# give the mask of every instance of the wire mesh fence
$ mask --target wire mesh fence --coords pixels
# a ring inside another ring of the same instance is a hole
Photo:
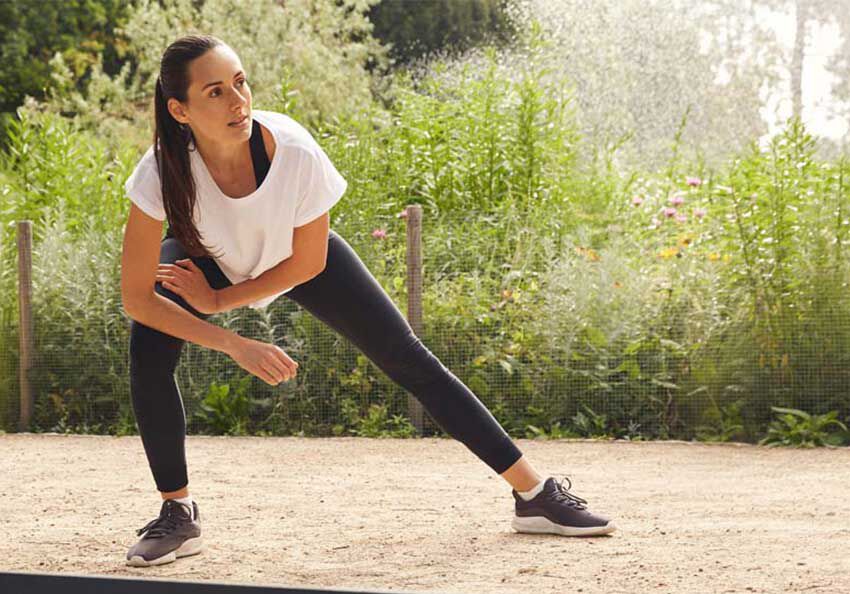
[[[431,219],[426,211],[422,228],[421,328],[417,332],[427,347],[474,392],[513,437],[607,436],[634,440],[664,438],[753,441],[762,438],[781,407],[845,421],[850,413],[850,395],[847,391],[850,349],[850,301],[845,294],[846,269],[833,270],[799,298],[774,300],[769,308],[730,271],[733,264],[706,254],[651,258],[651,267],[639,267],[643,255],[617,240],[596,252],[579,236],[534,238],[536,254],[523,253],[531,239],[515,229],[517,239],[506,252],[470,235],[485,229],[512,232],[504,219],[488,223],[485,215]],[[211,316],[209,321],[242,335],[278,345],[300,364],[297,378],[273,387],[246,372],[223,353],[186,342],[174,376],[185,407],[188,432],[214,434],[411,436],[419,433],[409,395],[354,346],[284,295],[262,311],[242,308]],[[28,374],[34,407],[25,430],[136,434],[130,395],[128,348],[130,322],[121,305],[119,284],[120,236],[98,238],[97,248],[63,241],[61,231],[41,236],[32,253],[32,365]],[[340,215],[332,225],[351,245],[402,312],[408,314],[410,252],[405,216],[394,216],[370,230]],[[17,431],[21,412],[19,303],[10,298],[0,309],[0,411],[5,430]],[[4,255],[4,295],[15,296],[15,259]],[[425,412],[421,434],[443,433]]]

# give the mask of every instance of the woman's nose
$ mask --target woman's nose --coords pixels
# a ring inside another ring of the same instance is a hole
[[[248,99],[247,94],[245,91],[238,89],[234,89],[234,95],[236,100],[234,105],[242,106],[248,104]]]

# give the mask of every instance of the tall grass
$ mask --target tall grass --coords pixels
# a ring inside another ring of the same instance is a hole
[[[5,225],[17,220],[29,219],[38,221],[46,211],[61,205],[66,217],[65,225],[74,238],[89,232],[101,233],[116,229],[123,223],[127,210],[126,200],[123,196],[123,184],[135,164],[135,150],[121,149],[117,153],[93,133],[81,130],[75,122],[48,112],[42,113],[19,109],[19,119],[13,119],[8,127],[8,150],[0,154],[0,169],[4,172],[2,188],[3,207],[0,211],[0,221]],[[8,250],[14,242],[14,235],[7,234],[3,247]],[[37,243],[42,238],[43,225],[38,225],[35,230]]]

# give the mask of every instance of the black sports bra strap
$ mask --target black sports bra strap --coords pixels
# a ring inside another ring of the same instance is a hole
[[[253,166],[257,187],[259,187],[265,178],[271,165],[267,155],[260,125],[256,119],[253,119],[252,132],[250,139],[250,148]]]
[[[267,155],[260,125],[258,121],[254,118],[252,128],[252,134],[249,142],[252,161],[257,187],[259,187],[265,178],[270,168],[270,162]],[[168,225],[164,239],[173,236],[170,225]]]

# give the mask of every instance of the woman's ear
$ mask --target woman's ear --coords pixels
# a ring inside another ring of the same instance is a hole
[[[167,100],[167,107],[169,112],[175,120],[182,124],[188,124],[188,118],[185,113],[185,110],[181,102],[175,98],[172,97]]]

